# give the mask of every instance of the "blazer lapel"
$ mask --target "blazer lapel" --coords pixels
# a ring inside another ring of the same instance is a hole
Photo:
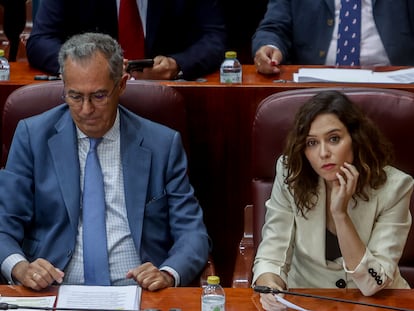
[[[326,246],[326,191],[324,182],[320,178],[319,183],[319,197],[316,207],[306,214],[306,219],[303,217],[297,217],[297,230],[299,230],[297,236],[299,240],[295,243],[300,243],[300,248],[304,250],[308,253],[310,258],[315,258],[319,262],[326,264],[325,250]]]
[[[69,216],[70,222],[74,232],[77,232],[80,206],[80,178],[78,154],[76,130],[68,111],[56,124],[57,133],[49,139],[48,143],[50,152],[52,156],[53,166],[55,170],[58,182],[58,186],[61,192]]]
[[[121,121],[120,125],[121,133],[121,154],[123,173],[125,197],[127,214],[130,228],[138,252],[140,248],[147,191],[150,173],[151,159],[151,152],[147,149],[142,147],[143,136],[140,130],[140,125],[138,121],[133,122],[125,116],[125,112],[121,109]]]

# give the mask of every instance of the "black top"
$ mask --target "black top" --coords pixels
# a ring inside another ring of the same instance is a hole
[[[342,256],[341,253],[339,246],[338,240],[336,235],[331,232],[327,229],[326,230],[326,250],[325,255],[326,259],[332,261],[336,259],[337,258]]]

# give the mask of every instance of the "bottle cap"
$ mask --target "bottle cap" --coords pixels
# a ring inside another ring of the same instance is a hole
[[[225,58],[236,58],[237,56],[237,52],[233,51],[227,51],[225,54]]]
[[[208,276],[207,281],[208,284],[216,285],[220,283],[220,278],[217,276]]]
[[[6,54],[5,53],[3,49],[0,49],[0,57],[2,57]]]

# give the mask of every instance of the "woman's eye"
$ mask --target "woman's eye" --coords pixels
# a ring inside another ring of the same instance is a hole
[[[317,145],[317,141],[315,140],[309,140],[306,142],[306,145],[307,147],[311,147]]]
[[[331,138],[330,136],[330,141],[334,143],[335,143],[339,142],[340,138],[339,136],[332,136]]]

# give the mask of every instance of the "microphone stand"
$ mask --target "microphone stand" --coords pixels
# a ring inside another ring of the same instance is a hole
[[[329,297],[310,294],[294,292],[287,291],[281,290],[276,289],[265,286],[254,286],[254,291],[261,293],[283,294],[311,298],[339,302],[359,305],[379,308],[391,310],[404,311],[414,311],[414,310],[410,309],[382,305],[370,303],[354,301],[345,299]]]
[[[20,306],[15,304],[1,303],[0,304],[0,310],[5,310],[26,309],[36,310],[57,311],[120,311],[117,309],[101,309],[103,308],[98,309],[88,308],[75,308],[55,307],[42,307],[24,306]],[[124,311],[140,311],[138,310],[121,310]]]

